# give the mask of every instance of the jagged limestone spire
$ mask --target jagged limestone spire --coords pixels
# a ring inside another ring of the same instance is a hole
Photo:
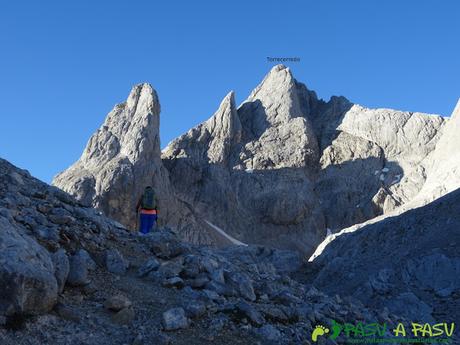
[[[241,140],[241,131],[242,129],[235,105],[234,92],[230,91],[225,97],[220,104],[219,108],[209,120],[207,120],[205,125],[211,134],[212,139],[209,144],[208,152],[208,156],[211,163],[221,163],[225,162],[229,153],[232,144],[237,143]]]
[[[150,185],[154,186],[159,200],[160,205],[163,209],[163,221],[168,222],[177,209],[167,171],[162,165],[159,132],[160,103],[156,92],[150,84],[144,83],[133,87],[126,101],[116,105],[106,118],[103,124],[91,137],[80,159],[68,169],[55,177],[53,184],[74,195],[81,201],[100,209],[107,215],[129,227],[134,227],[136,223],[135,205],[145,186]]]

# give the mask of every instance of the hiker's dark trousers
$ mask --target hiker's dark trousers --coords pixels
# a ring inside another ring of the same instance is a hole
[[[157,218],[157,214],[142,214],[141,212],[140,217],[140,224],[139,231],[144,234],[146,234],[150,232],[154,226],[156,222]]]

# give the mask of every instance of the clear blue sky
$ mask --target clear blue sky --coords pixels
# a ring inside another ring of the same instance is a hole
[[[238,102],[242,102],[273,65],[267,62],[266,56],[298,56],[302,61],[289,64],[296,78],[318,93],[321,98],[328,99],[332,95],[344,95],[352,101],[370,107],[384,107],[449,115],[460,95],[460,0],[389,0],[381,1],[330,0],[240,1],[92,1],[3,1],[0,7],[0,156],[29,171],[39,178],[49,182],[56,173],[66,168],[79,157],[90,135],[99,127],[114,104],[124,101],[133,85],[140,82],[151,82],[158,92],[162,106],[161,129],[162,145],[211,116],[228,91],[235,90]]]

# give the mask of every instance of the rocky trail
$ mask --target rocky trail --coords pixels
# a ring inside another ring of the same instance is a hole
[[[207,329],[208,325],[200,319],[195,319],[192,326],[171,333],[163,332],[162,317],[163,312],[182,305],[188,306],[183,296],[175,289],[165,287],[150,280],[139,277],[138,268],[152,256],[138,251],[141,247],[139,239],[128,234],[122,249],[130,263],[130,268],[122,275],[115,275],[103,270],[96,269],[89,274],[90,284],[82,288],[68,287],[59,298],[59,303],[51,314],[35,317],[25,318],[24,324],[10,325],[19,329],[0,333],[1,344],[192,344],[209,344],[214,343],[231,344],[246,343],[246,339],[251,339],[256,344],[258,337],[244,329],[231,332],[224,330],[211,334]],[[108,301],[121,296],[120,312],[111,311],[105,305]]]

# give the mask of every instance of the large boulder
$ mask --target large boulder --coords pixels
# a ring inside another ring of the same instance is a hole
[[[181,329],[185,329],[189,327],[191,321],[187,317],[185,312],[183,308],[173,308],[164,312],[162,321],[164,330],[169,331],[175,331]]]
[[[53,263],[48,252],[31,238],[25,235],[21,234],[19,230],[5,218],[0,216],[0,315],[7,316],[15,314],[39,314],[51,310],[57,301],[58,285],[54,273],[54,268]]]
[[[89,274],[91,263],[88,259],[85,251],[80,250],[70,257],[69,264],[69,271],[67,279],[67,283],[72,286],[81,286],[86,285],[90,283]]]
[[[64,249],[60,249],[51,256],[55,271],[55,277],[57,281],[59,293],[62,293],[69,274],[70,268],[70,264],[69,259]]]

